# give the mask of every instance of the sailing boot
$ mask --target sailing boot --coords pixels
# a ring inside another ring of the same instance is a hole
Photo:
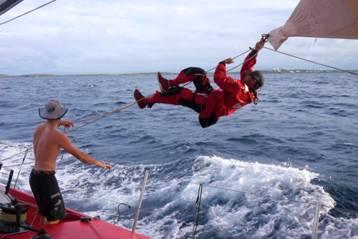
[[[134,92],[134,97],[139,107],[139,108],[143,109],[144,108],[148,105],[148,101],[146,97],[145,98],[137,88]]]
[[[171,87],[169,81],[170,80],[165,79],[159,71],[157,74],[157,76],[159,85],[161,93],[167,93],[170,87]]]

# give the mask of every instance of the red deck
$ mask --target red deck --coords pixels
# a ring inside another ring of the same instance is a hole
[[[150,238],[139,234],[132,234],[131,231],[119,227],[99,219],[93,219],[89,221],[81,221],[80,218],[89,217],[86,215],[71,209],[66,209],[67,215],[65,219],[58,224],[52,225],[44,225],[40,224],[40,216],[36,214],[36,206],[35,201],[32,195],[13,189],[11,189],[9,193],[20,202],[21,202],[31,205],[27,213],[26,223],[30,224],[36,216],[32,227],[36,229],[42,229],[46,230],[47,234],[51,235],[53,239],[125,239],[146,239]],[[0,234],[0,239],[31,239],[31,237],[38,234],[34,232],[27,231],[22,233],[12,234]]]

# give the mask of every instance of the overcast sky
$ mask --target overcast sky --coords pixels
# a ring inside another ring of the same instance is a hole
[[[284,24],[297,4],[299,0],[220,0],[157,0],[153,1],[139,0],[124,1],[120,0],[57,0],[56,2],[38,11],[0,27],[0,74],[54,73],[59,74],[84,73],[127,73],[163,71],[168,72],[175,72],[188,66],[197,66],[208,69],[214,66],[222,59],[239,54],[255,44],[260,35]],[[346,69],[358,69],[358,40],[347,40],[300,38],[291,38],[279,49],[299,56]],[[314,66],[264,49],[260,54],[256,69],[289,68],[318,68]],[[25,1],[0,17],[1,22],[46,2],[42,0],[23,0]]]

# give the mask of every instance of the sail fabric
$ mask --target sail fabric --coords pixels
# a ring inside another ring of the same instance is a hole
[[[301,0],[286,23],[282,26],[271,31],[269,41],[276,51],[288,37],[296,36],[322,38],[335,38],[354,39],[358,39],[358,0]]]
[[[6,12],[19,3],[23,1],[24,0],[0,0],[0,16]]]

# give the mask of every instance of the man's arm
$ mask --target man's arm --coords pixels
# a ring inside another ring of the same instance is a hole
[[[222,90],[230,92],[235,92],[239,90],[239,86],[236,81],[231,77],[226,75],[226,64],[230,64],[234,62],[233,61],[231,58],[227,58],[227,59],[219,63],[217,67],[216,68],[214,75],[214,80],[215,82]]]
[[[240,71],[240,80],[244,79],[246,73],[251,72],[254,70],[253,68],[256,63],[256,58],[258,51],[254,49],[252,49],[250,53],[249,53],[245,59],[242,67]]]
[[[72,144],[69,138],[64,134],[61,133],[59,134],[60,138],[60,145],[64,150],[72,155],[82,162],[85,163],[90,164],[106,169],[110,169],[113,167],[112,166],[100,161],[98,161],[86,153],[77,148],[76,146]]]
[[[259,52],[263,47],[266,41],[266,38],[262,37],[261,38],[255,45],[255,48],[251,50],[251,51],[247,56],[244,61],[243,65],[240,71],[240,79],[242,80],[247,72],[251,72],[254,70],[253,67],[256,63],[256,58]]]

